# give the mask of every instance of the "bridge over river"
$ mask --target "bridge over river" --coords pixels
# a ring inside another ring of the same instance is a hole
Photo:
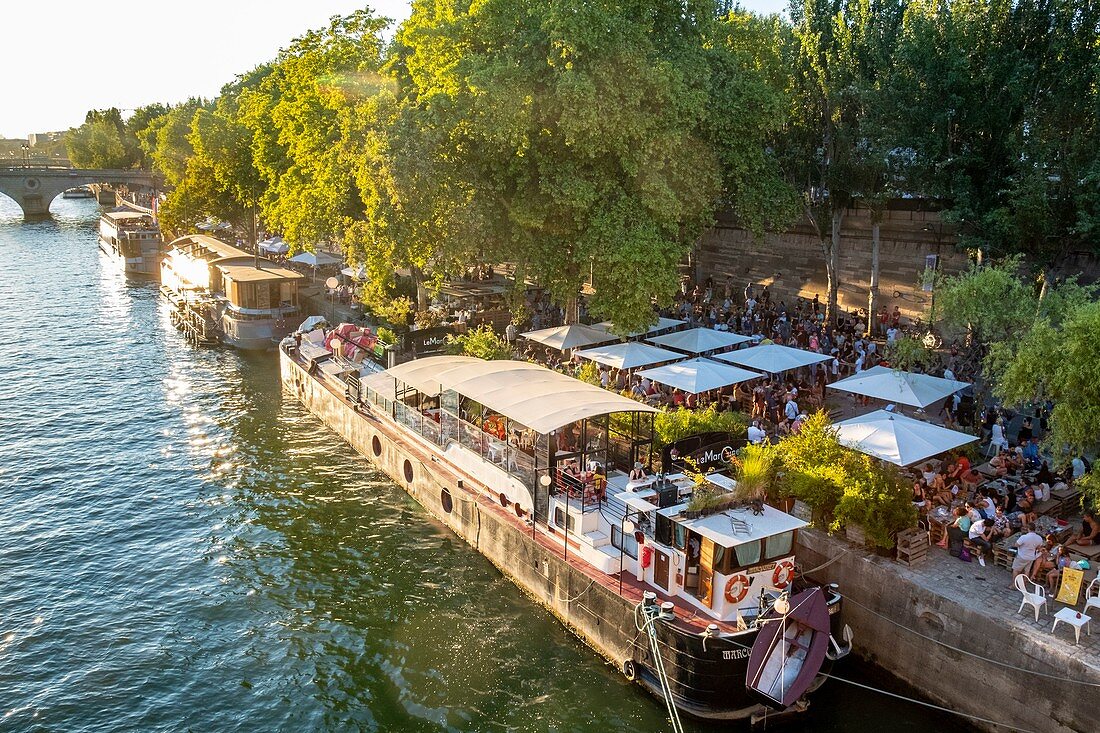
[[[132,190],[150,192],[155,189],[157,181],[152,173],[139,170],[124,170],[80,169],[75,168],[33,164],[0,166],[0,192],[12,198],[21,206],[25,219],[48,217],[50,205],[55,197],[68,190],[90,184],[102,184],[125,185]]]

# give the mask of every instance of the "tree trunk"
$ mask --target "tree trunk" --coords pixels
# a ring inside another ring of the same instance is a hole
[[[838,316],[839,252],[841,237],[841,227],[845,212],[844,208],[835,208],[832,213],[832,221],[829,251],[826,260],[826,267],[828,294],[826,320],[831,325],[836,325]]]
[[[879,290],[880,260],[880,215],[876,212],[872,212],[872,244],[870,280],[868,294],[868,306],[867,329],[868,335],[874,336],[875,325],[877,321]]]
[[[567,300],[567,301],[564,305],[564,325],[572,325],[579,322],[579,298],[575,296]]]
[[[416,297],[417,299],[416,308],[418,312],[427,311],[430,305],[430,295],[424,283],[424,278],[422,270],[414,265],[410,270],[416,289]]]

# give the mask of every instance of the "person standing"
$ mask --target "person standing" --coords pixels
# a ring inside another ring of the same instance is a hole
[[[1035,561],[1045,544],[1043,538],[1029,528],[1016,542],[1017,555],[1012,564],[1012,583],[1015,584],[1016,576],[1027,573]]]

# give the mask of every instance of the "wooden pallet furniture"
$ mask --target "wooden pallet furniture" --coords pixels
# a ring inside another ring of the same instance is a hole
[[[898,561],[910,567],[917,565],[926,559],[930,546],[929,533],[919,529],[910,529],[899,532],[897,540],[897,557]]]
[[[1017,539],[1021,536],[1020,533],[1016,533],[999,542],[993,543],[993,562],[994,566],[1010,569],[1016,556],[1015,545]]]

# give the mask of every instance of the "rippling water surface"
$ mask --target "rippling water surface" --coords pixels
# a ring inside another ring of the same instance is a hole
[[[13,202],[0,196],[0,470],[0,731],[669,731],[659,704],[634,688],[505,580],[481,556],[431,520],[403,493],[280,391],[276,355],[193,349],[171,328],[154,284],[127,281],[95,247],[96,203],[58,199],[51,221],[24,224]],[[870,731],[888,719],[896,731],[944,731],[949,723],[916,709],[832,683],[796,727],[816,731]]]

